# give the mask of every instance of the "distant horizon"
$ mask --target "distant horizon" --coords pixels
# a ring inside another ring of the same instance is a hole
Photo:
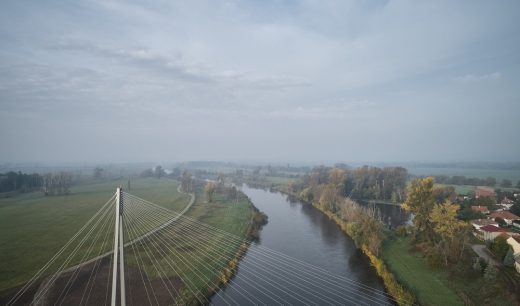
[[[334,163],[345,160],[399,163],[406,161],[500,161],[517,162],[520,145],[518,141],[520,102],[520,43],[518,39],[520,1],[306,1],[117,1],[8,1],[3,2],[0,17],[0,160],[19,162],[37,161],[60,162],[219,160],[262,162]]]
[[[346,164],[347,166],[354,165],[400,165],[398,164],[407,165],[424,166],[433,165],[439,167],[446,166],[451,167],[455,166],[462,167],[479,165],[482,166],[505,165],[520,165],[520,160],[516,161],[464,161],[460,160],[444,161],[427,160],[389,161],[346,161],[342,160],[336,161],[312,161],[266,160],[223,160],[201,159],[199,160],[181,160],[159,161],[0,161],[0,166],[5,165],[40,165],[44,166],[77,165],[87,165],[91,166],[100,165],[161,165],[172,164],[195,163],[213,163],[255,165],[271,165],[284,166],[289,164],[291,166],[314,166],[325,165]]]

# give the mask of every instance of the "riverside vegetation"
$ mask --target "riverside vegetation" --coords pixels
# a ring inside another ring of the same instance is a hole
[[[482,272],[473,270],[474,255],[468,246],[471,238],[469,224],[459,219],[458,212],[459,206],[450,201],[453,197],[453,188],[435,188],[434,179],[430,177],[414,180],[407,185],[406,176],[401,169],[389,168],[364,167],[353,170],[319,167],[298,181],[276,186],[277,190],[296,196],[302,200],[312,204],[331,218],[353,239],[356,244],[367,256],[376,270],[383,280],[388,291],[400,305],[408,305],[416,302],[429,305],[495,304],[514,305],[515,297],[508,289],[508,282],[495,274],[491,277],[483,277]],[[356,204],[348,195],[381,200],[403,199],[402,209],[414,214],[413,224],[392,229],[382,223],[376,209]]]

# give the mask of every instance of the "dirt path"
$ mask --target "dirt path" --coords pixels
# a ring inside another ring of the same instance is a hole
[[[479,257],[484,259],[485,260],[489,263],[493,264],[495,266],[500,266],[500,263],[493,258],[490,254],[485,245],[475,244],[471,246],[472,248]]]

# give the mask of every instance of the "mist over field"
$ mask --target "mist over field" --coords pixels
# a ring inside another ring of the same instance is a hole
[[[28,305],[326,305],[520,305],[520,0],[191,0],[5,0],[0,2],[0,306]]]
[[[516,1],[269,1],[3,1],[0,13],[0,162],[38,162],[53,163],[76,162],[131,162],[201,160],[282,162],[391,161],[518,161],[520,121],[520,94],[518,90],[520,66],[520,3]]]

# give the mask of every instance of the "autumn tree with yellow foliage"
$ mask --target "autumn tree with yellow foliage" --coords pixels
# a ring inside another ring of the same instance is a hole
[[[453,262],[461,258],[463,254],[465,245],[469,238],[469,225],[465,222],[457,219],[457,212],[460,206],[447,201],[442,204],[436,204],[433,208],[430,214],[430,220],[433,225],[433,229],[435,234],[435,244],[439,252],[443,257],[445,265],[448,266],[448,262]]]
[[[434,186],[434,179],[431,177],[413,180],[407,192],[407,199],[402,207],[408,212],[413,214],[413,226],[415,243],[425,243],[429,246],[426,251],[427,255],[435,255],[436,258],[441,257],[443,262],[447,266],[450,262],[454,262],[463,256],[465,246],[469,238],[469,225],[465,222],[458,219],[457,216],[459,205],[455,204],[448,200],[441,204],[436,204],[436,200]]]
[[[435,204],[435,200],[433,194],[434,179],[431,176],[426,178],[418,179],[412,181],[408,189],[406,201],[402,204],[402,208],[406,211],[414,215],[413,219],[414,239],[417,242],[432,242],[434,238],[433,226],[430,220],[430,216]]]

